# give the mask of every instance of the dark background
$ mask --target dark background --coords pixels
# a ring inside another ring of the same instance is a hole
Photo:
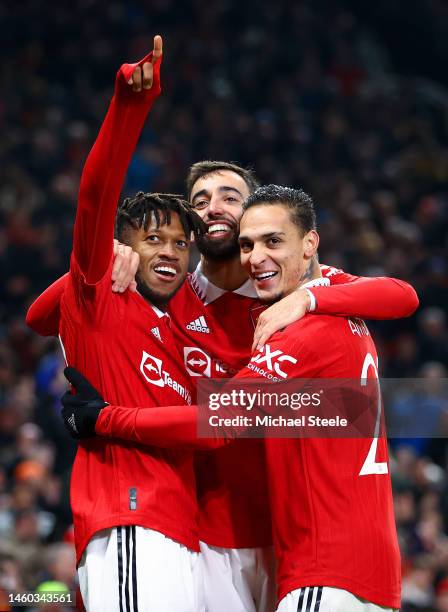
[[[80,172],[110,100],[116,70],[123,61],[136,61],[151,48],[154,33],[164,37],[163,94],[154,107],[129,171],[124,192],[129,195],[138,190],[183,191],[188,166],[201,159],[220,159],[254,167],[261,181],[301,187],[311,193],[317,205],[321,243],[320,260],[356,274],[397,276],[413,284],[420,296],[420,310],[408,320],[370,324],[379,349],[382,376],[438,378],[447,377],[448,353],[447,305],[448,301],[447,239],[448,219],[448,70],[448,4],[443,0],[387,1],[217,1],[155,0],[151,2],[110,2],[77,0],[60,4],[26,0],[0,5],[0,275],[0,585],[6,590],[32,589],[50,577],[69,584],[73,581],[73,550],[67,530],[71,522],[67,490],[74,446],[61,427],[59,397],[66,384],[61,376],[62,361],[55,340],[39,338],[25,327],[24,315],[30,302],[67,268]],[[447,457],[445,440],[413,439],[391,443],[391,466],[404,572],[404,610],[448,610],[448,518]],[[430,420],[445,428],[448,400],[435,391],[424,397],[401,397],[402,414],[417,414],[423,434]]]

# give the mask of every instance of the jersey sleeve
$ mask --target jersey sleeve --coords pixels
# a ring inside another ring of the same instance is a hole
[[[160,57],[154,65],[153,85],[150,89],[134,93],[128,82],[136,66],[152,61],[152,53],[136,64],[124,64],[117,73],[114,95],[98,136],[89,154],[82,173],[74,231],[73,254],[79,269],[86,283],[92,285],[99,282],[108,270],[113,250],[113,238],[116,210],[120,193],[126,172],[146,118],[153,102],[160,92]]]
[[[198,421],[200,417],[200,409],[197,405],[189,406],[168,406],[153,408],[132,408],[110,405],[101,410],[95,429],[97,434],[104,437],[124,439],[146,445],[168,448],[178,448],[194,450],[213,450],[230,443],[238,437],[244,434],[244,428],[235,429],[224,425],[220,428],[216,427],[214,437],[207,438],[198,436]],[[236,376],[229,380],[229,387],[233,386],[238,379],[250,379],[258,378],[257,374],[247,366],[239,371]],[[239,408],[231,406],[226,406],[226,417],[231,418],[239,414]],[[302,365],[298,365],[293,375],[300,376],[306,371]],[[295,348],[300,351],[303,343],[298,340]],[[307,359],[305,363],[312,361]]]
[[[317,314],[323,314],[381,320],[407,317],[413,314],[419,305],[418,297],[412,286],[405,282],[397,279],[386,277],[360,277],[348,274],[340,270],[326,266],[321,266],[323,276],[330,279],[331,287],[322,286],[309,288],[316,301],[316,307],[313,312]]]
[[[151,408],[132,408],[117,406],[108,406],[101,410],[95,429],[97,434],[104,437],[124,439],[146,445],[169,448],[196,450],[210,450],[222,447],[231,441],[221,438],[201,438],[197,435],[199,408],[195,405],[191,406],[183,405]]]
[[[41,336],[57,336],[59,332],[60,312],[60,301],[66,287],[68,280],[68,272],[52,284],[32,303],[27,312],[26,317],[26,322],[28,326]]]

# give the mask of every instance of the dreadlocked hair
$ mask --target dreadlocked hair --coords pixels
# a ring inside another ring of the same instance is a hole
[[[145,193],[140,191],[133,197],[124,199],[117,212],[115,233],[118,240],[125,243],[125,233],[127,228],[131,227],[137,230],[143,228],[146,232],[154,218],[157,229],[161,226],[170,224],[173,212],[178,215],[183,229],[187,238],[193,233],[196,238],[206,233],[206,226],[199,216],[190,207],[188,203],[180,195],[160,193]]]

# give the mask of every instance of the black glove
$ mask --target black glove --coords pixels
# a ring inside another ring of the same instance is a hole
[[[62,412],[64,423],[73,438],[85,438],[95,436],[95,425],[101,409],[108,405],[96,389],[92,386],[88,380],[73,367],[67,367],[64,371],[65,376],[75,389],[75,395],[68,391],[60,398],[63,405]]]

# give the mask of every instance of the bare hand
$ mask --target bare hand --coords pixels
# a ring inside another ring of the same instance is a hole
[[[157,60],[161,57],[163,49],[163,41],[161,35],[155,35],[154,40],[152,62],[146,62],[141,66],[137,66],[134,70],[127,84],[132,85],[132,90],[135,92],[141,92],[142,88],[146,90],[152,89],[153,81],[153,66]]]
[[[310,307],[310,298],[306,289],[298,289],[290,294],[261,313],[257,321],[252,348],[252,352],[260,350],[265,344],[268,339],[277,331],[286,327],[292,323],[302,318],[308,311]]]
[[[115,258],[112,271],[112,279],[113,283],[112,288],[112,292],[122,293],[128,289],[134,293],[137,289],[137,284],[135,278],[139,264],[139,257],[138,253],[134,252],[131,247],[120,243],[118,240],[114,239],[114,252]]]

